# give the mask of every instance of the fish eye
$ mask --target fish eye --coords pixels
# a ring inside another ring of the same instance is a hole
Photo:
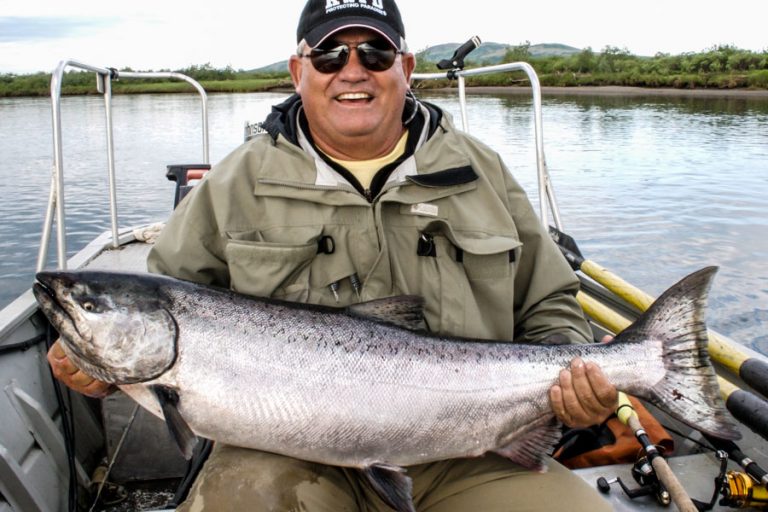
[[[83,309],[88,312],[92,312],[96,309],[95,305],[91,302],[89,301],[87,301],[82,304]]]

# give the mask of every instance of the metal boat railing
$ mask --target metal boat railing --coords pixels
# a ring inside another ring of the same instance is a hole
[[[412,78],[416,80],[457,79],[460,110],[463,130],[469,131],[466,96],[465,77],[505,72],[522,72],[526,74],[530,83],[532,95],[536,154],[536,163],[538,182],[540,220],[545,227],[549,225],[549,213],[551,212],[554,225],[562,231],[562,223],[559,210],[546,163],[544,151],[541,93],[541,87],[537,74],[531,65],[525,62],[518,62],[470,69],[452,69],[447,71],[435,73],[413,73]]]
[[[53,224],[55,216],[57,231],[57,256],[59,269],[65,269],[67,261],[63,162],[61,112],[61,88],[65,70],[69,67],[96,73],[96,90],[104,96],[106,121],[109,193],[110,199],[110,213],[113,247],[118,247],[118,220],[115,175],[115,168],[112,123],[112,81],[119,78],[138,79],[164,78],[185,81],[194,87],[201,97],[202,115],[202,129],[203,163],[209,164],[209,148],[207,95],[202,86],[192,78],[183,74],[174,72],[131,72],[119,71],[113,68],[104,68],[82,63],[74,60],[62,60],[52,74],[51,87],[54,160],[51,187],[36,268],[39,273],[44,267],[46,262]]]

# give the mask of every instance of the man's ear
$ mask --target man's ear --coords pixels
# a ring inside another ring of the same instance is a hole
[[[406,82],[410,84],[412,75],[415,69],[416,65],[416,58],[414,54],[410,53],[406,53],[401,56],[402,66],[403,72],[406,79]]]
[[[303,63],[301,58],[297,55],[292,55],[289,60],[288,64],[290,73],[295,90],[296,94],[300,94],[300,88],[301,78],[303,70]]]

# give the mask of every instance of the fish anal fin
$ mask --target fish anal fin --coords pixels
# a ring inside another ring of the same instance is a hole
[[[560,422],[556,418],[552,417],[540,420],[528,426],[525,432],[514,435],[514,439],[510,443],[493,451],[528,469],[541,472],[546,472],[546,458],[562,435]]]
[[[360,471],[377,495],[388,505],[398,512],[415,512],[415,507],[412,498],[412,481],[406,474],[404,469],[400,467],[381,463],[377,463],[360,469]]]
[[[167,426],[172,437],[177,444],[183,456],[188,460],[192,457],[193,452],[198,442],[198,439],[178,410],[179,397],[177,392],[173,389],[169,387],[160,385],[152,385],[151,389],[157,398],[162,410]]]
[[[351,305],[347,308],[350,314],[357,316],[395,325],[413,331],[426,331],[426,325],[423,311],[424,305],[424,298],[410,294],[379,299]]]

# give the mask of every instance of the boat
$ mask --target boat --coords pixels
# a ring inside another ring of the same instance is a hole
[[[184,498],[211,445],[202,442],[189,463],[179,453],[164,424],[119,391],[101,400],[89,399],[55,384],[46,361],[46,352],[56,335],[37,305],[30,288],[0,312],[0,504],[0,511],[31,512],[98,510],[174,510]],[[176,183],[174,202],[178,202],[210,168],[206,92],[198,82],[180,73],[124,72],[65,59],[54,70],[51,85],[54,171],[36,268],[44,269],[55,225],[57,267],[144,271],[147,253],[161,226],[120,226],[116,204],[115,168],[111,124],[111,82],[116,79],[162,78],[186,81],[201,97],[202,162],[190,165],[169,165],[167,177]],[[713,445],[711,440],[647,406],[672,435],[676,450],[662,458],[686,494],[714,510],[768,506],[767,478],[760,468],[768,468],[768,418],[766,357],[713,332],[709,345],[725,397],[740,421],[743,438],[737,446]],[[532,98],[540,217],[583,282],[579,296],[597,339],[620,330],[647,308],[652,298],[581,254],[575,241],[565,232],[545,160],[542,125],[541,87],[533,67],[524,62],[464,69],[463,58],[480,42],[472,40],[460,47],[439,72],[414,75],[415,82],[449,78],[456,81],[462,128],[468,130],[465,77],[490,73],[524,73],[529,81]],[[71,257],[67,259],[61,115],[61,84],[65,70],[74,68],[96,74],[98,91],[105,99],[111,227]],[[664,510],[672,497],[647,451],[639,450],[634,461],[573,469],[580,477],[599,488],[616,511]],[[259,124],[246,124],[245,140],[262,130]]]

